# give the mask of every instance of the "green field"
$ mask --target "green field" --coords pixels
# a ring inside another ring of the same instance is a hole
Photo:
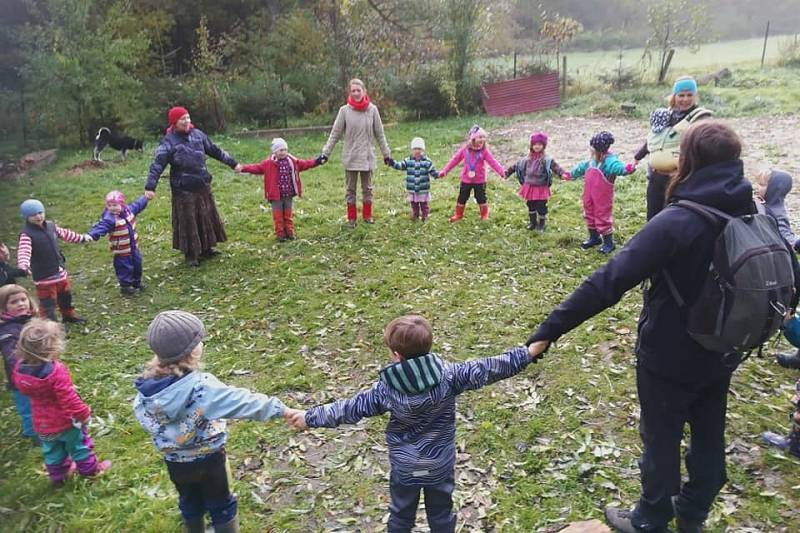
[[[493,355],[522,342],[548,311],[607,258],[577,246],[583,237],[579,182],[556,185],[548,232],[542,236],[525,230],[526,210],[511,184],[490,180],[491,221],[479,224],[474,202],[459,225],[446,222],[459,187],[455,176],[433,184],[432,220],[424,225],[409,222],[400,172],[379,169],[376,180],[376,225],[344,228],[343,182],[338,149],[328,165],[304,173],[306,197],[296,203],[297,242],[275,243],[268,209],[260,199],[260,178],[237,175],[211,161],[216,195],[231,239],[220,248],[225,254],[194,270],[184,267],[181,255],[171,250],[168,187],[162,182],[156,202],[138,217],[147,292],[139,298],[121,299],[105,244],[64,245],[78,309],[90,322],[84,331],[70,330],[65,358],[81,395],[94,409],[93,433],[99,457],[113,459],[114,468],[97,481],[75,479],[59,490],[48,487],[40,451],[18,436],[17,418],[9,394],[0,395],[0,522],[4,531],[180,531],[175,493],[161,458],[132,416],[133,380],[151,355],[143,338],[148,323],[158,311],[177,307],[200,314],[209,330],[204,367],[224,381],[281,397],[289,406],[311,406],[369,387],[389,357],[381,339],[383,325],[400,314],[418,312],[432,320],[435,350],[451,361]],[[599,518],[606,503],[632,504],[638,494],[637,407],[632,352],[641,297],[634,289],[620,304],[566,335],[546,359],[515,378],[462,396],[458,410],[457,502],[464,531],[534,531],[578,519]],[[244,531],[381,531],[387,504],[388,461],[382,433],[386,416],[354,426],[295,434],[280,422],[231,422],[228,448]],[[753,527],[763,531],[800,531],[797,461],[760,447],[758,436],[765,429],[785,431],[794,375],[765,360],[751,360],[735,376],[729,410],[729,481],[711,515],[710,532]],[[117,187],[133,198],[141,191],[149,160],[141,155],[75,176],[64,171],[84,158],[86,153],[64,152],[54,167],[17,183],[0,183],[0,238],[14,244],[18,225],[17,205],[31,194],[45,201],[49,216],[65,226],[85,231],[101,213],[103,194]],[[443,164],[473,117],[455,120],[403,124],[386,131],[393,146],[403,147],[411,137],[423,133],[434,161]],[[624,243],[644,222],[644,178],[640,174],[618,182],[616,214],[617,235]],[[215,140],[244,162],[263,158],[267,142],[218,136]],[[314,157],[325,140],[323,133],[288,138],[293,154]]]

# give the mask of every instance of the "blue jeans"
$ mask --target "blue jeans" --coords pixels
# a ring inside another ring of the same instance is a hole
[[[412,486],[399,484],[393,473],[390,478],[390,515],[387,527],[389,533],[409,533],[415,524],[417,508],[419,503],[420,491],[424,492],[424,501],[426,514],[429,526],[432,532],[439,533],[451,533],[455,531],[456,517],[452,509],[453,505],[452,496],[454,488],[454,471],[441,483],[435,485],[421,486]]]
[[[33,428],[31,406],[29,398],[21,393],[21,392],[16,389],[12,391],[16,409],[21,419],[22,425],[22,435],[26,437],[36,438],[37,436]]]

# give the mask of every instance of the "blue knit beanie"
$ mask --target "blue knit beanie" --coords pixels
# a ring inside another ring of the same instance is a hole
[[[28,199],[23,202],[20,206],[20,212],[23,218],[26,219],[29,217],[45,211],[44,205],[39,201],[35,199]]]
[[[606,131],[602,131],[595,134],[590,140],[590,146],[600,153],[606,153],[609,149],[612,144],[614,144],[615,140],[613,136],[610,132]]]
[[[697,82],[692,78],[683,78],[676,80],[673,86],[673,94],[677,94],[683,91],[689,91],[696,94],[698,90],[697,86]]]

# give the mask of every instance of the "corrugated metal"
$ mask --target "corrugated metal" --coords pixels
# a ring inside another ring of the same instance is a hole
[[[482,101],[486,113],[493,116],[507,116],[517,114],[533,112],[560,106],[559,75],[553,72],[491,84],[482,85]]]

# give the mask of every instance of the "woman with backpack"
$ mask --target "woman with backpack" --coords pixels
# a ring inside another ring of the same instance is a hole
[[[668,98],[668,121],[659,128],[653,128],[646,141],[634,156],[634,167],[649,154],[648,177],[648,184],[646,196],[648,221],[664,208],[666,201],[665,193],[670,177],[678,169],[678,150],[681,140],[681,134],[692,124],[712,115],[711,111],[699,106],[697,83],[692,77],[686,76],[677,79],[674,83],[671,94]]]
[[[629,290],[650,279],[640,316],[636,346],[638,395],[641,412],[639,431],[644,445],[640,461],[642,493],[633,512],[609,506],[605,515],[610,525],[619,532],[664,532],[675,515],[679,532],[700,532],[714,499],[726,481],[724,432],[727,396],[732,373],[742,358],[735,350],[726,354],[704,348],[689,332],[690,307],[697,302],[706,281],[719,231],[714,223],[684,204],[667,208],[661,215],[650,220],[610,261],[593,273],[539,325],[527,342],[531,356],[542,356],[558,338],[617,302]],[[755,213],[751,183],[744,177],[740,139],[731,128],[712,119],[691,127],[681,141],[680,163],[677,174],[671,178],[666,190],[670,203],[687,200],[711,207],[733,217]],[[796,262],[779,249],[775,252],[786,267],[777,269],[789,283],[786,308],[797,304],[791,285],[797,283],[786,270],[798,271]],[[680,456],[684,425],[688,423],[692,434],[686,459],[688,482],[681,483]],[[775,228],[774,240],[779,243],[780,236]],[[676,298],[676,293],[685,299],[681,305]],[[762,217],[756,223],[767,223]]]

